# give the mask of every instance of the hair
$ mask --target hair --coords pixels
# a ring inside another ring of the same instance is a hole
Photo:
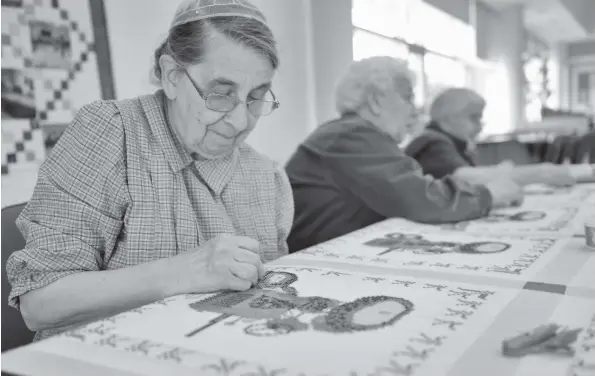
[[[162,73],[159,61],[162,55],[169,55],[177,62],[184,67],[203,62],[206,50],[206,42],[211,36],[213,30],[218,32],[232,40],[250,48],[268,58],[275,71],[279,65],[279,58],[275,39],[269,27],[261,22],[254,19],[234,16],[220,16],[181,24],[170,29],[167,37],[156,50],[154,54],[154,60],[153,75],[155,80],[161,83]]]
[[[448,88],[437,95],[430,106],[430,116],[432,121],[440,122],[451,116],[456,116],[468,110],[472,106],[485,107],[486,103],[485,99],[478,93],[470,89],[464,88]]]
[[[337,85],[335,98],[336,108],[341,115],[352,112],[357,112],[367,101],[370,92],[387,92],[391,90],[403,91],[405,85],[413,87],[414,78],[405,61],[387,56],[375,56],[354,62],[350,65],[347,71],[339,81]]]

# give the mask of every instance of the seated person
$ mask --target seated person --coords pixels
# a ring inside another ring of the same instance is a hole
[[[157,93],[120,101],[100,101],[84,106],[58,142],[48,159],[41,168],[34,195],[16,222],[26,238],[25,248],[12,254],[7,263],[7,273],[11,288],[9,304],[20,309],[26,324],[40,339],[69,328],[135,308],[173,295],[251,289],[264,274],[263,263],[287,254],[286,238],[293,220],[293,204],[290,184],[283,169],[244,143],[260,117],[271,113],[278,106],[270,87],[279,62],[274,37],[261,12],[246,0],[224,0],[214,5],[211,0],[185,0],[179,7],[169,29],[169,36],[156,51],[154,72],[162,87]]]
[[[295,212],[294,225],[287,242],[292,252],[351,232],[390,217],[401,217],[420,222],[431,223],[455,222],[486,216],[493,206],[504,206],[520,200],[523,194],[517,185],[506,179],[483,186],[474,186],[449,177],[439,180],[423,175],[421,167],[415,160],[406,156],[398,147],[409,124],[416,119],[413,103],[412,76],[405,62],[389,57],[373,57],[353,63],[338,85],[336,96],[336,105],[341,117],[320,126],[300,145],[287,164],[286,168],[294,194]]]
[[[535,183],[543,183],[566,186],[575,183],[567,166],[544,163],[520,166],[515,166],[509,161],[496,166],[487,166],[477,167],[474,152],[474,141],[482,129],[482,117],[486,102],[479,94],[472,90],[464,88],[450,88],[439,94],[432,103],[430,109],[430,121],[423,133],[410,142],[405,149],[405,153],[409,156],[416,159],[422,167],[425,174],[429,174],[436,178],[440,178],[449,175],[465,180],[471,183],[481,184],[503,175],[507,176],[520,185],[525,185]]]

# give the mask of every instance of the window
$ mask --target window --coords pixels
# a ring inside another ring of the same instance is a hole
[[[551,94],[551,85],[549,82],[549,72],[551,65],[548,45],[531,35],[529,35],[526,50],[523,57],[524,61],[523,67],[525,82],[525,117],[530,122],[540,121],[542,107],[546,105]]]
[[[495,63],[491,69],[485,70],[484,81],[484,92],[479,91],[485,98],[487,103],[484,112],[484,126],[482,132],[483,135],[490,135],[507,133],[513,130],[514,125],[510,120],[510,115],[512,111],[510,103],[507,99],[508,93],[510,93],[509,82],[506,72],[506,68],[503,64]]]
[[[419,44],[432,51],[449,56],[463,58],[472,58],[476,56],[476,51],[475,30],[472,26],[442,11],[423,1],[409,1],[407,42]]]
[[[464,59],[475,58],[475,32],[472,26],[444,12],[421,0],[353,0],[352,16],[354,29],[353,38],[353,51],[355,60],[378,55],[388,55],[406,60],[411,70],[416,77],[415,88],[416,106],[424,107],[438,91],[447,86],[465,86],[471,82],[470,75],[471,69]]]
[[[353,44],[354,60],[360,60],[369,57],[381,55],[390,56],[397,58],[406,59],[408,54],[408,47],[405,43],[401,43],[360,29],[355,29],[353,33]]]
[[[525,113],[526,118],[529,122],[533,122],[541,120],[542,92],[544,84],[542,70],[542,61],[538,58],[530,58],[524,63],[525,85],[525,98],[526,102]]]
[[[352,22],[355,27],[368,30],[389,37],[403,37],[407,30],[407,11],[409,4],[412,0],[353,0],[352,11]]]
[[[467,76],[467,68],[462,62],[446,57],[432,53],[426,53],[424,57],[425,74],[427,81],[427,91],[428,99],[431,100],[441,91],[448,87],[457,86],[467,86],[468,81]]]

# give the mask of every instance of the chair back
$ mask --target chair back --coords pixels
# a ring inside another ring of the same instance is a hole
[[[508,140],[503,142],[497,142],[479,143],[477,146],[477,153],[478,165],[482,166],[489,165],[494,165],[506,160],[511,160],[517,165],[523,165],[530,164],[535,162],[534,158],[530,153],[526,144],[516,140]]]
[[[574,158],[574,145],[576,138],[572,136],[568,135],[557,135],[548,147],[545,158],[545,162],[548,162],[556,164],[561,164],[567,161],[573,162],[572,161]]]
[[[14,252],[23,249],[25,245],[25,241],[15,222],[17,218],[26,205],[26,203],[5,207],[1,213],[2,232],[1,247],[2,269],[2,282],[1,289],[2,293],[1,338],[1,342],[2,352],[10,349],[28,344],[33,339],[34,333],[27,328],[19,311],[9,306],[8,305],[8,297],[10,290],[6,272],[6,263],[10,255]]]
[[[576,144],[575,153],[574,157],[575,163],[595,163],[595,131],[591,131],[581,137]]]

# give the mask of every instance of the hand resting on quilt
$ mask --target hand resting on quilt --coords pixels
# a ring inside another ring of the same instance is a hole
[[[174,295],[186,293],[204,293],[225,290],[233,290],[242,291],[247,290],[257,283],[264,274],[264,268],[258,252],[259,245],[258,241],[248,237],[229,235],[219,235],[204,244],[175,257],[176,264],[174,268],[179,272],[178,277],[173,281],[169,295]]]
[[[20,297],[20,308],[27,326],[34,331],[67,327],[72,325],[85,323],[126,311],[170,296],[188,293],[205,293],[226,290],[247,290],[257,283],[259,278],[264,275],[264,269],[258,252],[259,246],[258,241],[245,237],[229,235],[220,235],[198,247],[181,253],[173,257],[156,260],[125,268],[71,274],[41,288],[30,291]]]

